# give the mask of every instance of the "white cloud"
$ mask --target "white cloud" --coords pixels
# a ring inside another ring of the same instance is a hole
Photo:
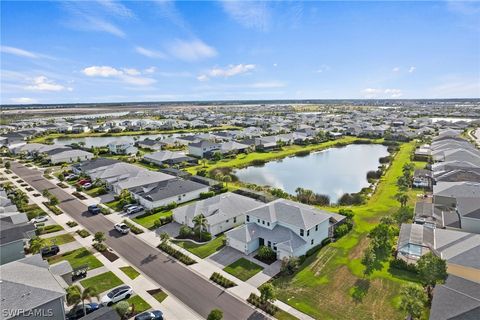
[[[411,73],[415,72],[416,71],[416,67],[415,66],[411,66],[411,68],[410,66],[408,72]]]
[[[69,87],[66,87],[62,85],[58,84],[44,76],[37,76],[39,77],[35,77],[32,81],[32,82],[33,83],[25,88],[29,90],[42,91],[61,91],[65,90],[72,91],[73,89]]]
[[[367,88],[361,91],[364,97],[365,98],[369,99],[376,98],[398,98],[402,96],[402,90],[398,89],[389,89],[371,88]]]
[[[215,67],[210,70],[205,74],[203,74],[197,77],[198,80],[203,81],[208,80],[208,78],[218,77],[222,77],[226,78],[246,73],[255,69],[255,65],[253,64],[240,64],[236,65],[229,65],[229,66],[225,68]]]
[[[10,100],[12,103],[19,104],[31,104],[38,103],[38,100],[32,98],[24,97],[21,97],[17,98],[10,98]]]
[[[35,59],[41,57],[37,54],[23,49],[7,46],[0,46],[0,52],[5,53],[12,54],[17,56],[31,58]]]
[[[400,67],[395,67],[391,70],[394,72],[399,72],[400,71]]]
[[[156,82],[156,80],[152,78],[145,77],[141,77],[142,73],[138,70],[133,68],[129,68],[117,69],[110,66],[93,66],[82,69],[82,73],[90,77],[116,78],[121,80],[126,83],[141,86],[147,86],[152,84]]]
[[[195,61],[216,56],[217,52],[214,47],[209,46],[203,42],[201,40],[197,39],[190,41],[181,40],[177,39],[170,45],[169,52],[175,57],[182,60],[189,61]]]
[[[277,63],[273,63],[273,67],[277,67],[279,65]]]
[[[159,58],[163,59],[167,57],[163,52],[151,50],[140,46],[136,46],[138,47],[135,47],[135,51],[140,54],[150,58]]]
[[[264,31],[268,29],[270,23],[271,17],[270,13],[267,6],[267,2],[239,1],[222,1],[222,6],[225,12],[233,19],[242,25],[247,28],[252,28]]]
[[[135,14],[128,8],[124,5],[116,1],[108,0],[99,0],[98,3],[109,13],[120,17],[131,18],[135,17]]]
[[[152,66],[148,68],[143,71],[147,74],[151,74],[155,73],[157,68],[154,66]]]

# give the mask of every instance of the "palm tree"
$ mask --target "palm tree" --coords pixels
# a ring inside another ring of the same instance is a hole
[[[44,247],[46,243],[45,239],[35,236],[36,237],[32,237],[29,242],[29,251],[32,253],[37,253]]]
[[[194,231],[198,232],[199,234],[200,240],[202,240],[202,233],[207,227],[207,219],[202,215],[204,214],[202,214],[195,216],[193,219],[194,227]]]
[[[73,285],[66,289],[67,293],[66,298],[68,306],[69,305],[75,305],[75,306],[81,303],[83,308],[84,314],[86,314],[85,304],[85,300],[92,301],[92,298],[97,297],[95,298],[99,299],[97,291],[95,287],[86,287],[82,292],[82,289],[77,285]]]
[[[408,195],[402,192],[400,192],[395,195],[396,200],[401,204],[401,207],[405,207],[408,201]]]

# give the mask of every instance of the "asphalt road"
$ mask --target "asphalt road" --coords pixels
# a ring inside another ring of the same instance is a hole
[[[132,265],[140,270],[200,315],[206,318],[211,310],[217,308],[222,309],[225,320],[236,319],[242,320],[249,319],[268,319],[266,316],[256,311],[246,303],[219,288],[187,268],[141,240],[132,234],[121,235],[114,230],[113,223],[101,214],[97,215],[92,215],[88,213],[86,205],[43,177],[38,170],[28,168],[18,163],[12,163],[12,171],[40,192],[47,189],[60,200],[59,207],[82,225],[93,234],[99,231],[104,232],[107,238],[106,243]]]

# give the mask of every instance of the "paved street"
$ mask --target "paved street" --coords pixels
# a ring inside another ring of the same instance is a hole
[[[113,223],[101,214],[93,216],[88,213],[86,205],[47,180],[42,175],[39,171],[27,168],[20,164],[12,163],[12,171],[40,192],[47,189],[60,200],[59,207],[76,220],[92,233],[99,231],[105,232],[107,238],[106,243],[134,266],[139,269],[200,315],[206,317],[212,309],[217,308],[222,309],[224,313],[224,319],[268,319],[264,315],[256,311],[247,304],[219,288],[208,281],[162,253],[141,240],[133,234],[121,235],[113,230]]]

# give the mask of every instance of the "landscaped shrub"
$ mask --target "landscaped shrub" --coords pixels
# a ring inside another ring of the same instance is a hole
[[[39,235],[46,234],[55,232],[63,230],[63,228],[59,225],[48,225],[46,226],[37,228],[36,232],[38,236]]]
[[[73,192],[72,195],[73,195],[79,199],[82,200],[86,200],[87,198],[83,195],[77,191],[75,192]]]
[[[144,232],[144,231],[132,223],[130,222],[126,219],[124,219],[123,222],[124,223],[127,225],[134,234],[140,234]]]
[[[153,222],[155,223],[151,229],[155,229],[160,227],[164,225],[173,221],[173,216],[171,215],[167,215],[169,216],[161,217]]]
[[[169,204],[165,206],[165,210],[170,210],[174,209],[178,206],[176,202],[173,202],[169,203]]]
[[[200,199],[206,199],[214,196],[215,194],[215,192],[211,191],[207,191],[209,192],[204,192],[200,193]]]
[[[307,256],[305,257],[308,257],[313,255],[319,251],[323,246],[324,245],[321,244],[317,245],[311,248],[307,251],[305,255]]]
[[[235,282],[232,281],[226,278],[219,273],[215,272],[211,275],[210,280],[211,280],[223,287],[226,288],[230,288],[236,286]]]
[[[322,246],[325,246],[329,244],[330,242],[331,244],[332,239],[330,238],[325,238],[321,243]]]
[[[182,225],[179,230],[179,234],[178,238],[190,238],[193,234],[193,230],[189,227],[186,225]]]
[[[387,156],[379,158],[379,162],[382,164],[386,164],[391,162],[391,158],[390,156]]]
[[[295,156],[301,157],[306,156],[310,154],[310,151],[308,150],[302,150],[297,152],[296,151]]]
[[[298,269],[300,264],[300,260],[296,257],[289,257],[291,258],[284,257],[282,260],[280,272],[285,275],[291,275],[295,273]]]
[[[43,202],[44,205],[51,211],[56,215],[59,215],[63,213],[57,206],[53,205],[48,202]]]
[[[74,227],[78,225],[78,223],[74,221],[68,221],[66,224],[70,227]]]
[[[247,301],[256,307],[261,309],[271,315],[274,315],[277,311],[278,313],[278,307],[267,301],[263,301],[259,296],[253,293],[252,292],[247,300]]]
[[[415,264],[408,263],[405,261],[401,259],[392,259],[390,262],[390,268],[394,268],[404,270],[415,273],[417,273],[417,268]]]
[[[372,169],[372,171],[368,171],[366,177],[367,175],[367,180],[379,179],[382,175],[382,171],[380,170],[373,171]]]
[[[335,228],[334,232],[334,236],[336,239],[340,238],[348,233],[350,230],[351,229],[348,224],[342,224]]]
[[[343,206],[344,205],[359,205],[364,203],[365,199],[361,192],[357,193],[346,193],[342,195],[338,201],[338,204]]]
[[[251,165],[256,166],[263,166],[266,162],[265,160],[261,159],[254,159],[253,161],[252,159]]]
[[[112,211],[111,210],[107,208],[101,207],[100,210],[103,215],[108,215],[112,213]]]
[[[260,247],[256,256],[254,257],[257,259],[265,263],[270,264],[276,261],[276,252],[271,248],[267,246],[260,246]]]
[[[97,251],[102,252],[106,251],[107,250],[107,246],[103,243],[99,243],[97,242],[92,245]]]
[[[179,251],[175,249],[171,246],[166,243],[162,243],[156,248],[158,248],[164,252],[177,259],[186,265],[191,265],[196,263],[196,261],[188,256]]]
[[[79,230],[76,231],[78,235],[82,237],[83,238],[85,238],[89,236],[90,234],[87,230],[83,229]]]

